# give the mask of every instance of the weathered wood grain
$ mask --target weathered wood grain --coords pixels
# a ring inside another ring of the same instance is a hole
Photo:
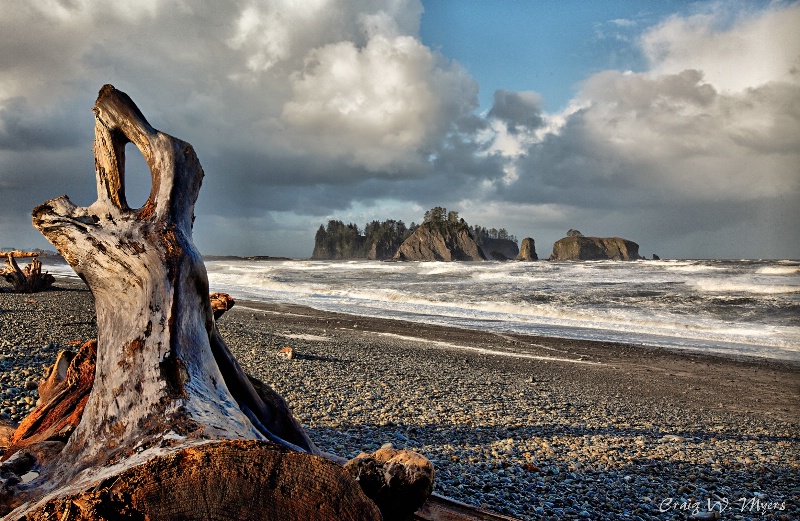
[[[81,510],[78,519],[141,519],[183,504],[188,509],[184,519],[216,518],[211,512],[230,512],[237,504],[245,519],[279,518],[248,510],[248,504],[299,512],[299,517],[278,517],[288,519],[380,519],[376,508],[342,467],[323,459],[282,398],[267,385],[248,378],[217,331],[204,263],[192,240],[193,211],[204,174],[193,148],[187,143],[154,129],[127,95],[106,84],[95,102],[95,167],[97,200],[88,207],[75,206],[66,195],[46,202],[33,210],[33,222],[90,288],[95,299],[98,341],[85,345],[64,370],[64,359],[52,369],[45,383],[42,402],[14,433],[0,469],[0,513],[11,519],[50,519],[55,505]],[[151,170],[152,190],[142,208],[130,209],[125,196],[125,145],[130,142],[139,149]],[[106,490],[110,495],[97,503],[94,495]],[[61,516],[73,515],[62,508]]]

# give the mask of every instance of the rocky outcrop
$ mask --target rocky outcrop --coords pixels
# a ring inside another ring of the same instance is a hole
[[[508,239],[500,239],[487,238],[477,241],[487,259],[504,261],[516,258],[519,253],[519,248],[514,240]]]
[[[523,239],[518,255],[516,256],[516,260],[523,261],[533,261],[538,260],[538,258],[535,247],[535,242],[533,238],[528,237]]]
[[[312,260],[337,260],[359,258],[365,258],[365,239],[359,232],[358,226],[352,223],[346,225],[341,221],[331,220],[326,227],[320,226],[316,234]]]
[[[641,259],[638,252],[639,245],[632,241],[617,237],[607,238],[589,237],[575,235],[559,239],[554,245],[550,258],[551,261],[584,260],[636,260]]]
[[[372,243],[367,255],[367,260],[390,260],[398,250],[400,242],[390,241],[379,241]]]
[[[402,221],[397,221],[390,219],[382,222],[373,221],[365,226],[362,234],[357,225],[353,223],[345,225],[342,221],[334,220],[329,221],[326,227],[321,225],[316,234],[312,260],[333,260],[354,259],[387,260],[391,259],[402,243],[411,233]]]
[[[445,226],[437,226],[426,223],[417,228],[409,238],[404,241],[392,259],[396,261],[483,261],[487,260],[483,252],[474,239],[466,226],[456,229],[452,229]]]

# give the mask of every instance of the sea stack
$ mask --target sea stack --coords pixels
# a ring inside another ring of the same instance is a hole
[[[510,239],[490,238],[484,238],[474,237],[484,254],[488,260],[505,261],[516,258],[519,253],[519,248],[515,240]]]
[[[483,252],[474,239],[466,226],[456,229],[449,229],[430,225],[426,223],[418,228],[409,238],[405,240],[394,256],[393,260],[398,261],[483,261],[487,260]]]
[[[516,260],[523,261],[534,261],[538,260],[538,258],[535,247],[535,242],[533,238],[528,237],[523,239],[521,245],[519,253],[516,258]]]
[[[605,238],[591,237],[586,237],[577,233],[559,240],[554,244],[552,253],[549,260],[553,261],[596,260],[638,260],[642,258],[638,254],[639,245],[632,241],[618,237]]]

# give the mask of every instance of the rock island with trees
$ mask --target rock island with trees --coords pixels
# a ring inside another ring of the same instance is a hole
[[[448,211],[443,207],[435,207],[425,213],[423,223],[407,225],[401,220],[372,221],[361,230],[356,224],[333,220],[320,226],[316,234],[312,259],[325,260],[351,259],[441,261],[460,260],[464,261],[505,260],[516,258],[519,253],[518,240],[504,229],[488,229],[481,226],[470,226],[454,211]]]
[[[326,225],[320,225],[316,234],[312,260],[339,260],[356,259],[410,261],[453,261],[518,260],[529,261],[538,260],[534,238],[524,238],[520,247],[516,237],[510,234],[503,228],[487,228],[477,225],[471,226],[455,211],[448,211],[445,207],[438,206],[426,212],[422,223],[408,226],[401,220],[371,221],[362,230],[354,223],[346,224],[339,220],[331,220]],[[576,230],[569,230],[566,237],[555,242],[549,260],[642,260],[638,252],[639,244],[619,237],[587,237]]]

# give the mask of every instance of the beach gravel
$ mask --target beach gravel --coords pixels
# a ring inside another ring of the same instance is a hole
[[[724,359],[648,348],[485,333],[318,312],[305,308],[240,302],[219,321],[220,332],[244,368],[282,393],[319,448],[346,458],[373,451],[386,443],[420,452],[435,463],[435,493],[523,519],[800,519],[800,368],[790,363]],[[30,296],[0,293],[0,357],[3,419],[18,421],[32,408],[43,365],[52,364],[58,352],[97,335],[91,296],[81,283],[59,278],[56,290]],[[276,352],[290,346],[296,355],[289,361]]]
[[[0,419],[19,422],[34,408],[38,395],[37,387],[44,367],[53,364],[59,352],[63,350],[76,350],[82,342],[97,337],[96,320],[93,302],[90,294],[83,283],[62,279],[54,290],[33,294],[14,294],[0,291]]]

